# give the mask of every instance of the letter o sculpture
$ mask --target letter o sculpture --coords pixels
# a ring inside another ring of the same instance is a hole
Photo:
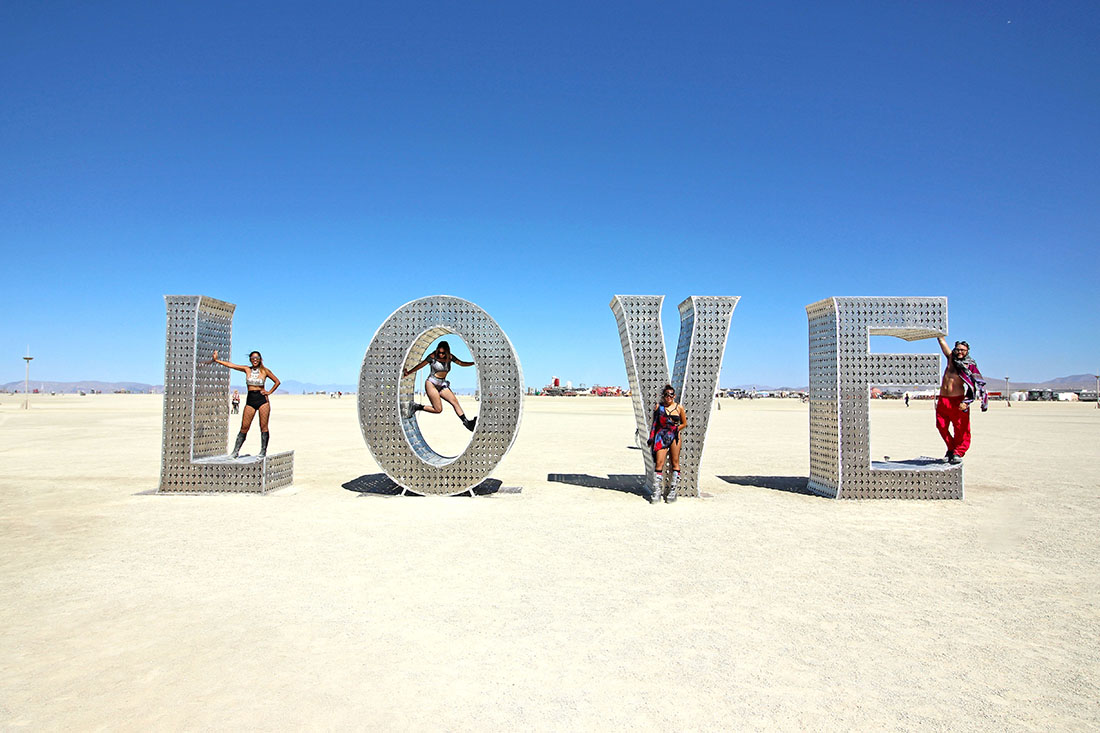
[[[427,495],[453,495],[469,491],[486,479],[509,450],[518,432],[522,412],[523,382],[520,362],[506,334],[486,312],[469,301],[449,296],[432,296],[412,301],[397,309],[377,330],[364,356],[358,387],[359,420],[364,439],[375,461],[393,481],[409,492]],[[408,417],[419,372],[403,378],[403,370],[417,365],[433,340],[452,333],[465,340],[478,370],[480,409],[475,429],[467,448],[457,457],[445,457],[434,451],[424,439],[415,417]]]

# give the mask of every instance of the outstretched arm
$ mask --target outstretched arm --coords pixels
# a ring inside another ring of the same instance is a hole
[[[948,359],[952,359],[952,350],[948,346],[947,342],[944,336],[939,336],[938,339],[939,344],[943,353]]]
[[[216,349],[213,353],[212,362],[217,363],[228,368],[244,372],[248,370],[246,367],[218,359],[218,352]]]
[[[467,362],[457,358],[452,355],[451,360],[452,362],[461,366],[466,367],[473,366],[475,362],[471,361]]]
[[[411,369],[403,369],[403,376],[407,376],[414,373],[423,367],[429,362],[425,359],[421,361],[415,366]]]

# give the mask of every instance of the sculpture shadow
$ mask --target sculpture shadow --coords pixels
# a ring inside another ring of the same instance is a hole
[[[807,487],[809,477],[799,476],[718,476],[722,480],[735,485],[756,487],[821,498]]]
[[[342,488],[364,495],[385,496],[423,496],[413,492],[404,494],[403,489],[384,473],[363,475],[342,484]],[[497,479],[488,478],[473,488],[473,495],[478,496],[492,495],[501,492],[502,482]],[[466,492],[455,495],[458,496],[470,496]]]
[[[585,487],[619,491],[644,497],[648,497],[648,493],[645,489],[645,475],[610,475],[605,478],[598,477],[586,474],[568,474],[552,473],[547,476],[548,482],[556,482]]]

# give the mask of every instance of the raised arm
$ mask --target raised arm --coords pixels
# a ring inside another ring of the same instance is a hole
[[[947,342],[944,336],[939,336],[938,339],[939,344],[944,355],[950,360],[953,356],[952,351],[948,346]]]
[[[403,376],[407,376],[416,372],[420,369],[427,365],[428,361],[427,359],[422,359],[416,366],[411,369],[403,369]]]
[[[212,363],[217,363],[228,368],[243,372],[247,371],[247,367],[231,363],[227,361],[221,360],[218,357],[218,352],[216,349],[213,353]]]
[[[281,383],[274,373],[269,370],[265,368],[266,376],[272,380],[273,384],[270,389],[262,389],[263,394],[268,395],[272,393],[278,388]]]

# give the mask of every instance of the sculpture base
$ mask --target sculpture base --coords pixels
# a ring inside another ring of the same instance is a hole
[[[157,494],[200,494],[249,493],[264,494],[291,485],[293,478],[293,450],[264,456],[242,456],[234,459],[228,455],[192,460],[184,471],[163,477]]]
[[[915,459],[892,461],[872,461],[869,479],[852,480],[839,487],[833,486],[811,475],[806,488],[813,493],[831,498],[848,499],[963,499],[962,464],[947,464],[941,459],[923,456]]]

